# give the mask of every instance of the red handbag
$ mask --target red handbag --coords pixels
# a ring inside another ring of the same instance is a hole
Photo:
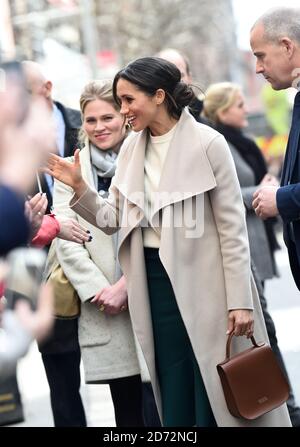
[[[278,407],[288,400],[289,393],[289,385],[270,346],[265,343],[257,343],[254,337],[251,337],[252,347],[240,353],[230,357],[230,347],[233,334],[230,334],[227,339],[226,352],[226,359],[216,366],[221,382],[227,406],[229,411],[233,416],[249,420],[253,420]]]

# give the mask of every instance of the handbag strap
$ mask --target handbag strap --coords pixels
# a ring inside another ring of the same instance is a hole
[[[230,354],[231,342],[234,335],[234,333],[233,332],[228,335],[226,346],[226,360],[229,360],[230,358]],[[255,339],[254,336],[251,336],[251,338],[252,344],[256,347],[262,346],[260,345],[262,344],[258,344]]]

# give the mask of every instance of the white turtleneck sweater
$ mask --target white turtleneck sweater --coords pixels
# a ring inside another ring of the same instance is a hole
[[[154,136],[150,135],[146,149],[144,169],[145,177],[145,215],[149,225],[147,228],[143,228],[143,239],[144,247],[159,248],[160,244],[160,235],[161,231],[160,227],[154,227],[150,226],[151,219],[155,205],[158,203],[159,197],[157,193],[164,164],[171,141],[175,132],[176,124],[170,131],[163,135],[159,136]]]

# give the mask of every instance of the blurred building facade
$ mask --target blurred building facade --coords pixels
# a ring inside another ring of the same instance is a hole
[[[93,76],[100,75],[102,71],[106,72],[110,66],[114,69],[121,66],[138,57],[153,54],[165,47],[174,47],[184,52],[190,60],[194,77],[204,89],[212,82],[238,77],[237,49],[234,20],[231,0],[61,0],[2,0],[6,10],[5,19],[5,36],[11,35],[10,43],[2,37],[0,42],[2,54],[10,56],[14,54],[26,59],[41,60],[45,57],[44,39],[51,39],[77,53],[86,55]]]

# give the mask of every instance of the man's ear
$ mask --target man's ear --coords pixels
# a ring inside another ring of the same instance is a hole
[[[286,37],[282,37],[280,40],[280,43],[283,47],[286,52],[286,53],[288,57],[292,57],[294,53],[295,49],[295,44],[290,38]]]
[[[163,103],[166,95],[164,90],[162,89],[158,89],[155,94],[156,104],[159,105]]]
[[[52,83],[50,80],[47,80],[45,83],[46,96],[46,98],[47,98],[51,97],[53,84]]]

